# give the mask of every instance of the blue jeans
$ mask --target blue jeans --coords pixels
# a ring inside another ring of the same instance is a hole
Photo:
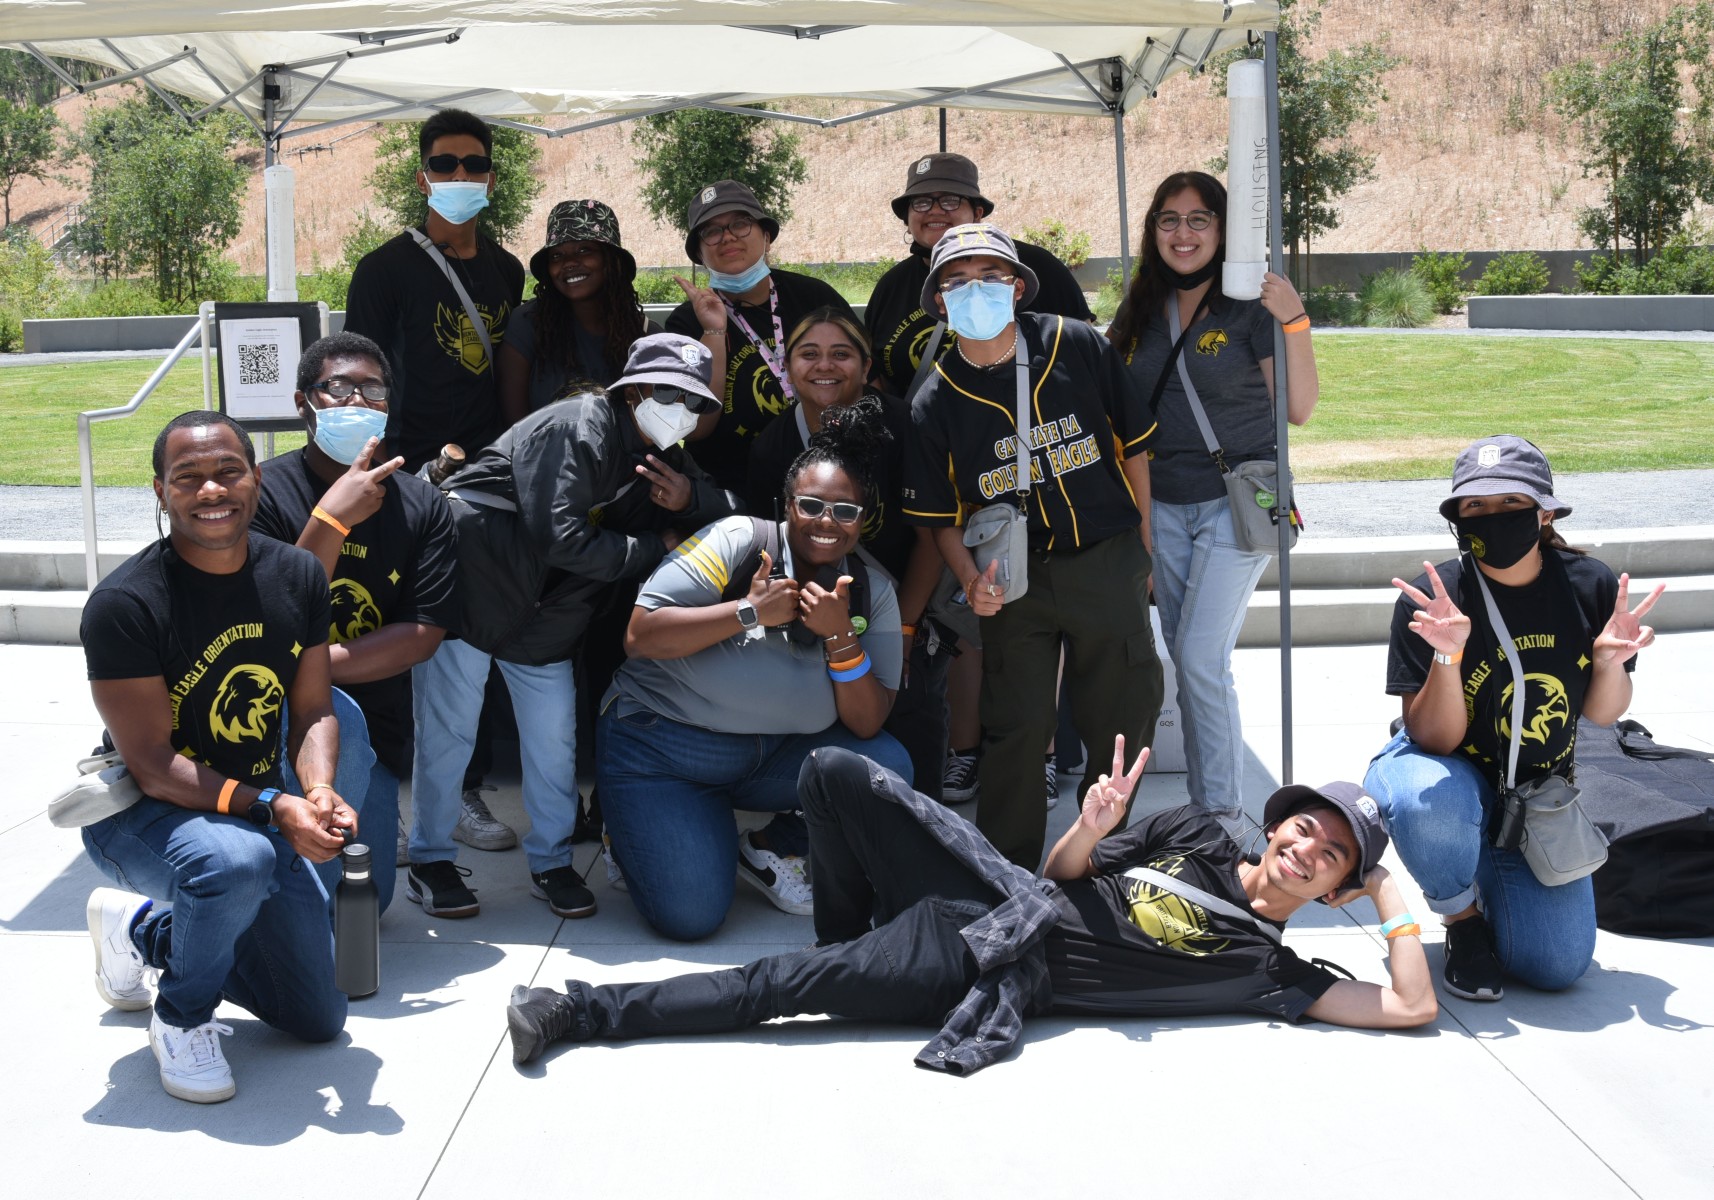
[[[1498,798],[1492,785],[1464,755],[1436,756],[1419,749],[1402,731],[1372,760],[1363,786],[1378,801],[1403,864],[1422,888],[1430,910],[1443,916],[1457,914],[1477,902],[1493,930],[1499,959],[1506,973],[1543,990],[1563,990],[1582,976],[1592,961],[1596,930],[1592,881],[1589,877],[1551,888],[1538,882],[1521,853],[1494,849],[1486,834],[1489,811]]]
[[[370,744],[365,717],[356,702],[337,687],[332,689],[333,707],[340,734],[340,747],[333,787],[358,816],[358,839],[371,849],[372,878],[376,886],[381,913],[386,911],[395,890],[396,866],[395,838],[398,821],[398,779],[377,759]],[[337,857],[314,867],[330,897],[342,876],[341,860]],[[301,796],[303,787],[288,754],[282,755],[283,791]],[[288,720],[282,709],[282,745],[287,744]]]
[[[689,941],[708,936],[721,926],[733,900],[738,850],[734,809],[792,814],[799,806],[797,781],[805,757],[816,748],[838,746],[866,755],[910,782],[911,760],[897,741],[884,732],[871,739],[859,739],[838,722],[817,734],[731,734],[680,723],[622,700],[614,700],[600,717],[597,728],[597,780],[607,832],[636,908],[656,931],[672,939]],[[770,840],[776,851],[803,853],[808,839],[800,818],[791,819],[798,845],[786,845],[770,825]]]
[[[413,667],[414,756],[413,761],[413,820],[410,838],[410,862],[455,861],[453,833],[461,812],[462,782],[473,747],[492,657],[464,641],[444,639],[432,658]],[[523,802],[531,824],[522,842],[530,871],[537,874],[572,863],[571,837],[579,802],[575,777],[575,689],[572,663],[568,660],[537,667],[498,661],[517,719],[523,776]]]
[[[1154,594],[1169,655],[1175,668],[1188,768],[1188,791],[1193,802],[1214,813],[1235,813],[1243,806],[1244,750],[1238,703],[1230,662],[1250,596],[1267,565],[1269,556],[1247,552],[1236,545],[1228,499],[1185,505],[1153,502],[1151,513]]]
[[[130,933],[146,964],[162,971],[155,1010],[164,1024],[189,1029],[209,1021],[222,997],[247,1009],[267,1023],[307,1042],[329,1041],[343,1030],[347,998],[335,988],[333,945],[327,895],[316,872],[280,836],[235,817],[190,810],[147,797],[130,808],[82,830],[86,851],[96,867],[121,887],[154,899]]]

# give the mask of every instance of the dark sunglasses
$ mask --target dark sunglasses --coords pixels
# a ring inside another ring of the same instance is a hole
[[[358,384],[342,377],[333,377],[313,385],[314,389],[321,392],[336,400],[346,400],[355,394],[360,395],[369,403],[385,403],[391,390],[388,386],[379,382]]]
[[[830,512],[833,520],[839,524],[848,526],[857,523],[864,513],[863,505],[847,502],[828,502],[812,496],[795,496],[792,502],[800,516],[808,520],[820,519],[824,512]]]
[[[427,169],[438,174],[451,174],[462,164],[468,174],[473,175],[487,174],[493,169],[493,161],[490,156],[483,154],[472,154],[461,157],[444,153],[431,156],[424,160],[424,164]]]

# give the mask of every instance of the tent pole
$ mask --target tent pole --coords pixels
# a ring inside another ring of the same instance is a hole
[[[1128,284],[1132,271],[1128,218],[1127,177],[1125,152],[1124,113],[1122,104],[1115,104],[1112,113],[1116,162],[1120,257],[1122,278],[1121,289]]]
[[[1294,775],[1290,525],[1290,486],[1281,486],[1279,503],[1288,507],[1280,513],[1278,569],[1281,702],[1281,785],[1292,784]],[[1270,270],[1283,275],[1283,227],[1278,45],[1276,32],[1268,31],[1264,37],[1269,183]],[[1284,333],[1277,319],[1274,323],[1276,438],[1278,471],[1281,482],[1289,481],[1289,410],[1287,346]]]
[[[939,149],[941,153],[947,153],[947,110],[944,106],[939,111]]]

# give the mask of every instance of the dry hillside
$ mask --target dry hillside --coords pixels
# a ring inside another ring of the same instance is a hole
[[[1358,140],[1379,159],[1377,177],[1345,198],[1342,226],[1315,247],[1321,250],[1567,248],[1579,245],[1574,216],[1597,192],[1580,174],[1568,129],[1543,102],[1545,72],[1601,50],[1615,32],[1659,18],[1671,0],[1500,0],[1325,0],[1317,51],[1379,38],[1406,61],[1387,78],[1388,98]],[[949,117],[949,147],[976,159],[1000,223],[1021,227],[1054,215],[1093,235],[1095,255],[1116,254],[1118,239],[1111,124],[1080,117],[1014,116],[954,110]],[[937,147],[935,111],[917,110],[827,131],[799,128],[810,173],[778,246],[783,258],[812,261],[871,259],[900,253],[902,229],[887,207],[911,158]],[[654,224],[641,207],[628,127],[623,124],[544,143],[542,198],[518,250],[528,254],[555,200],[594,195],[614,205],[628,243],[644,264],[681,264],[682,246],[672,229]],[[1133,220],[1159,177],[1174,169],[1202,165],[1224,149],[1224,108],[1207,78],[1175,78],[1127,119],[1127,149]],[[288,140],[285,161],[297,168],[300,266],[339,259],[341,241],[365,205],[375,130],[353,126],[312,147]],[[42,233],[77,192],[75,172],[65,184],[20,184],[13,208]],[[263,233],[259,172],[249,194],[246,224],[232,252],[244,270],[260,271]],[[80,121],[83,100],[62,103],[67,121]],[[805,104],[797,109],[828,115],[853,107]]]

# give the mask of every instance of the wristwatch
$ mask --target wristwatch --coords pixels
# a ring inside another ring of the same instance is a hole
[[[269,788],[261,791],[256,799],[248,806],[247,815],[250,822],[258,826],[277,832],[277,828],[272,802],[281,794],[278,788]]]
[[[747,598],[739,598],[736,607],[736,615],[745,633],[746,640],[755,640],[766,636],[766,629],[760,622],[758,613],[753,603]]]

